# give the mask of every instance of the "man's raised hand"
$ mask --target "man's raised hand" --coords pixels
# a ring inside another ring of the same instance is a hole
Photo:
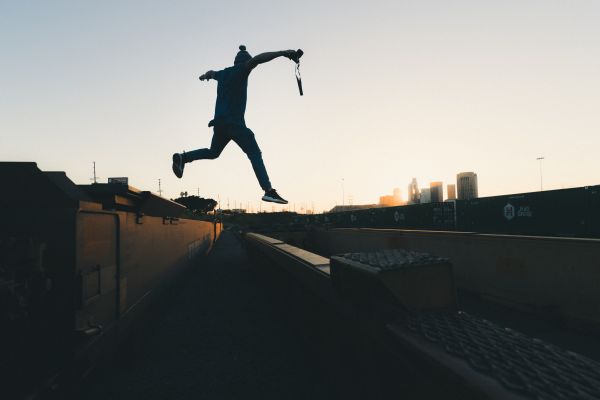
[[[288,50],[282,51],[282,53],[284,56],[297,63],[299,63],[300,58],[303,54],[303,51],[299,49],[297,50]]]
[[[291,60],[295,61],[294,58],[296,54],[296,51],[294,50],[284,50],[283,52],[282,50],[282,55],[290,59]]]
[[[198,78],[202,81],[212,79],[214,79],[214,71],[210,70]]]

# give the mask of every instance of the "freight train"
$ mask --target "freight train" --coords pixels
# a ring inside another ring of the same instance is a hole
[[[0,178],[4,188],[0,198],[0,342],[3,361],[0,373],[4,398],[30,398],[50,390],[74,371],[83,373],[99,359],[114,351],[133,328],[138,325],[148,307],[169,284],[189,266],[198,264],[198,257],[208,252],[221,232],[222,225],[215,221],[199,221],[181,205],[146,191],[141,191],[125,184],[104,184],[76,185],[62,172],[42,172],[35,163],[0,162]]]
[[[413,229],[422,230],[444,230],[470,232],[543,236],[586,237],[600,238],[600,185],[575,188],[489,197],[466,200],[456,200],[439,203],[419,204],[302,216],[297,216],[295,222],[340,227]]]

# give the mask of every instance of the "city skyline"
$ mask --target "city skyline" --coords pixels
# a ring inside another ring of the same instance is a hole
[[[264,51],[302,48],[303,97],[299,97],[292,63],[276,61],[254,71],[250,79],[246,120],[258,139],[272,183],[289,201],[318,211],[331,209],[335,204],[372,204],[392,187],[402,187],[414,177],[424,185],[432,181],[454,182],[454,171],[478,171],[480,197],[540,190],[542,166],[544,190],[600,184],[596,149],[600,147],[600,94],[600,24],[600,4],[586,1],[560,2],[525,2],[479,3],[460,1],[348,3],[342,14],[337,5],[312,1],[290,5],[263,0],[259,5],[239,2],[221,3],[208,16],[202,4],[183,1],[175,5],[148,4],[141,8],[131,3],[58,1],[50,3],[6,2],[0,5],[0,48],[3,52],[0,105],[0,161],[36,161],[42,170],[64,171],[75,183],[89,184],[94,160],[102,182],[109,177],[128,177],[130,185],[157,193],[159,178],[164,197],[174,198],[181,192],[199,193],[203,198],[230,198],[258,209],[261,192],[246,156],[234,146],[227,147],[218,161],[193,163],[180,181],[170,171],[171,153],[208,146],[212,132],[206,127],[214,112],[215,85],[197,80],[207,70],[229,67],[241,43],[254,55]]]

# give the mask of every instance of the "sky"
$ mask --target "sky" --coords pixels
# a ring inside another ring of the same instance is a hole
[[[424,187],[432,181],[455,183],[457,172],[473,171],[478,174],[480,197],[540,190],[540,165],[536,158],[543,156],[542,173],[544,190],[600,184],[600,1],[459,0],[451,1],[224,1],[0,1],[0,161],[36,161],[41,170],[64,171],[76,183],[89,184],[95,160],[100,183],[111,177],[127,176],[132,186],[157,192],[159,178],[164,196],[174,198],[184,191],[220,200],[222,206],[281,211],[282,207],[259,202],[262,193],[247,157],[231,142],[219,159],[188,164],[180,181],[171,172],[171,154],[208,146],[213,133],[207,125],[214,113],[216,82],[199,82],[200,74],[232,65],[239,44],[246,45],[250,53],[303,48],[301,68],[305,96],[298,96],[293,63],[283,57],[257,67],[250,75],[246,123],[255,133],[274,187],[290,202],[288,209],[324,211],[340,203],[369,204],[400,187],[403,197],[413,176]]]

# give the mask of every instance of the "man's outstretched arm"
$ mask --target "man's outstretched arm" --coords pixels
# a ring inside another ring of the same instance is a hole
[[[211,70],[209,70],[204,74],[199,77],[199,78],[202,82],[202,80],[216,79],[215,76],[215,71]]]
[[[282,50],[284,51],[268,52],[262,53],[255,56],[246,63],[249,69],[254,69],[257,65],[271,61],[276,58],[283,56],[291,59],[291,57],[295,55],[296,51],[294,50]]]

